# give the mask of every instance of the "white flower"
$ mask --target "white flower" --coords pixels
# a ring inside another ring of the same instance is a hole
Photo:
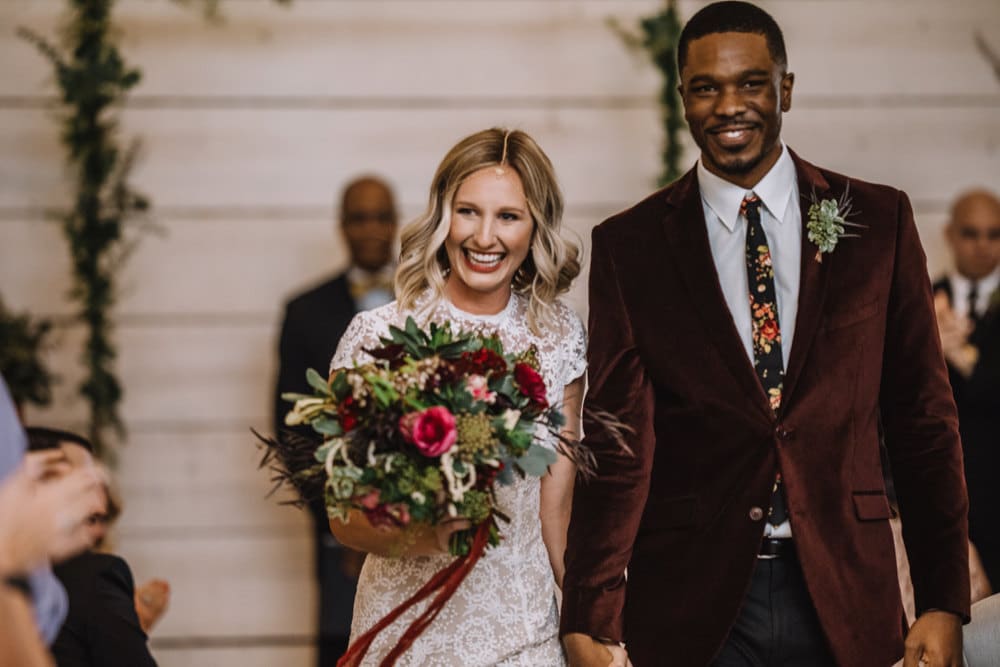
[[[418,491],[411,492],[411,499],[418,504],[422,504],[427,500],[424,494]]]
[[[515,428],[520,419],[521,413],[519,410],[507,409],[502,415],[504,428],[509,431]]]
[[[285,425],[290,426],[296,426],[305,423],[322,411],[327,399],[323,398],[304,398],[296,401],[291,411],[286,414],[285,419]]]

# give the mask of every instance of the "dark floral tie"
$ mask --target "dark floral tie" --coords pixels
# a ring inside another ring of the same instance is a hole
[[[781,405],[784,369],[773,266],[767,238],[762,226],[760,214],[761,201],[756,195],[750,194],[741,203],[740,213],[747,219],[746,259],[752,326],[752,335],[755,370],[768,398],[771,409],[776,413]],[[787,512],[781,487],[781,475],[779,470],[773,487],[768,520],[772,525],[779,525],[787,520]]]

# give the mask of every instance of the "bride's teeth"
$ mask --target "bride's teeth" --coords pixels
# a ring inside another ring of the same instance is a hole
[[[501,254],[484,254],[468,251],[469,256],[475,261],[481,264],[490,264],[497,263],[502,259],[503,255]]]

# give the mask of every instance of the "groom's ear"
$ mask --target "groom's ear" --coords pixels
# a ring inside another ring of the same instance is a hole
[[[787,112],[791,109],[792,95],[792,91],[795,77],[794,73],[788,72],[783,75],[780,85],[781,109],[783,112]]]

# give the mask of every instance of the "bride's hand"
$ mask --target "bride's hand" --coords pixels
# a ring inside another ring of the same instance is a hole
[[[443,521],[433,526],[427,526],[418,532],[416,543],[408,551],[410,555],[437,555],[443,553],[449,553],[450,549],[449,545],[451,537],[454,533],[472,528],[471,522],[463,518],[455,518]]]
[[[613,660],[609,663],[609,667],[633,667],[631,662],[624,647],[616,644],[605,644],[606,648],[611,654]]]

